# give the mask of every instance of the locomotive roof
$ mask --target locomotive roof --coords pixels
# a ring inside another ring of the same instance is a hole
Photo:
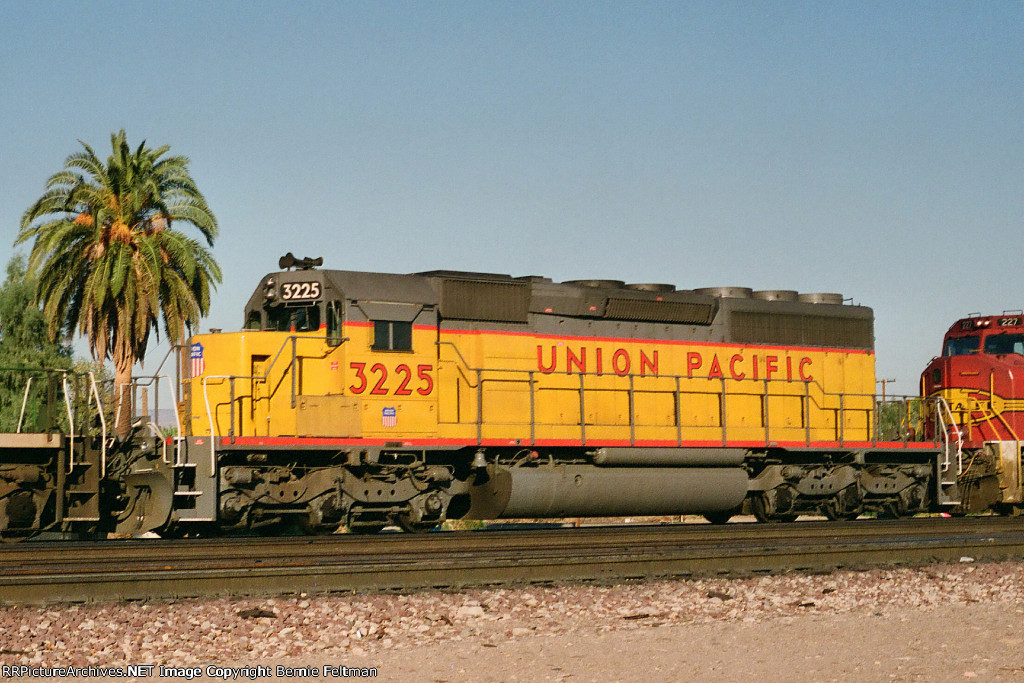
[[[536,275],[520,276],[492,273],[449,270],[436,270],[407,274],[321,269],[310,269],[269,272],[262,280],[257,292],[262,291],[266,282],[271,279],[277,282],[295,282],[324,278],[340,290],[346,299],[404,302],[437,305],[441,286],[446,281],[473,283],[499,283],[531,289],[534,294],[549,295],[556,292],[564,296],[579,296],[597,292],[622,298],[663,301],[728,301],[736,303],[746,300],[758,302],[812,304],[828,308],[839,307],[851,312],[857,309],[870,310],[865,307],[845,304],[842,295],[833,293],[800,293],[790,290],[754,290],[742,287],[711,287],[691,290],[677,289],[673,285],[657,283],[627,283],[617,280],[574,280],[556,283],[550,278]],[[262,302],[254,293],[249,303]]]
[[[1024,313],[1020,310],[1005,311],[998,315],[990,315],[984,316],[977,313],[973,313],[955,322],[947,331],[945,337],[973,336],[982,333],[990,334],[1010,331],[1017,332],[1024,331]]]
[[[689,327],[696,338],[725,339],[747,343],[772,343],[873,349],[873,313],[869,307],[845,304],[840,294],[802,294],[789,290],[754,291],[740,287],[722,287],[680,291],[671,285],[652,283],[629,284],[616,280],[579,280],[557,283],[546,277],[443,270],[401,274],[307,268],[266,274],[246,306],[246,315],[267,305],[298,305],[313,303],[310,299],[285,301],[275,294],[286,283],[319,282],[325,298],[355,303],[365,313],[367,304],[415,304],[418,309],[436,310],[442,320],[467,321],[483,325],[536,324],[545,329],[553,321],[570,319],[662,324]]]

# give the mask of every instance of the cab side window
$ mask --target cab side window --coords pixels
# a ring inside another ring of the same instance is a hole
[[[412,351],[412,322],[374,320],[374,340],[371,348],[375,351]]]

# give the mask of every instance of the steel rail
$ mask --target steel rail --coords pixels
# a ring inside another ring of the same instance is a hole
[[[702,575],[742,575],[786,571],[822,571],[898,564],[909,565],[958,561],[965,556],[977,561],[1024,559],[1024,521],[994,517],[951,520],[929,519],[882,522],[771,524],[620,526],[358,536],[204,539],[174,541],[32,542],[0,546],[0,604],[157,599],[235,595],[270,595],[581,581],[614,581]]]

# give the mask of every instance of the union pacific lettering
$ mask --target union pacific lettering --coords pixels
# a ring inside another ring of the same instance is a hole
[[[563,371],[567,374],[588,372],[588,355],[592,360],[589,371],[598,374],[612,373],[622,376],[629,375],[631,371],[642,376],[658,376],[658,351],[654,351],[649,354],[641,350],[635,357],[622,347],[610,351],[600,347],[593,348],[581,347],[575,350],[567,345],[563,347],[564,355],[559,352],[559,345],[551,345],[546,357],[545,346],[537,345],[538,370],[546,374]],[[560,369],[559,364],[564,358],[564,364]]]
[[[811,382],[814,378],[811,372],[812,360],[806,356],[798,357],[751,353],[722,354],[691,351],[686,353],[685,371],[678,374],[691,378],[705,377],[709,379],[758,380],[778,380]],[[626,348],[607,349],[600,347],[573,347],[560,345],[537,345],[537,368],[544,374],[563,372],[567,374],[592,372],[598,374],[659,376],[659,354],[658,350],[629,352]]]

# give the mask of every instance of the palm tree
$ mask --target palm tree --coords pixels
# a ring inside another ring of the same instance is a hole
[[[210,289],[221,281],[221,271],[206,246],[176,229],[179,222],[194,225],[211,247],[217,234],[217,221],[190,175],[186,156],[164,156],[170,147],[147,148],[144,141],[132,152],[123,130],[111,136],[112,153],[104,164],[89,146],[65,159],[64,169],[48,178],[45,193],[23,214],[16,245],[34,240],[29,259],[29,270],[38,273],[37,300],[42,304],[51,338],[71,339],[77,330],[87,338],[93,357],[100,362],[111,357],[115,370],[117,436],[127,438],[131,425],[131,368],[145,353],[151,330],[159,331],[159,319],[169,340],[182,339],[186,327],[192,331],[209,309]]]

